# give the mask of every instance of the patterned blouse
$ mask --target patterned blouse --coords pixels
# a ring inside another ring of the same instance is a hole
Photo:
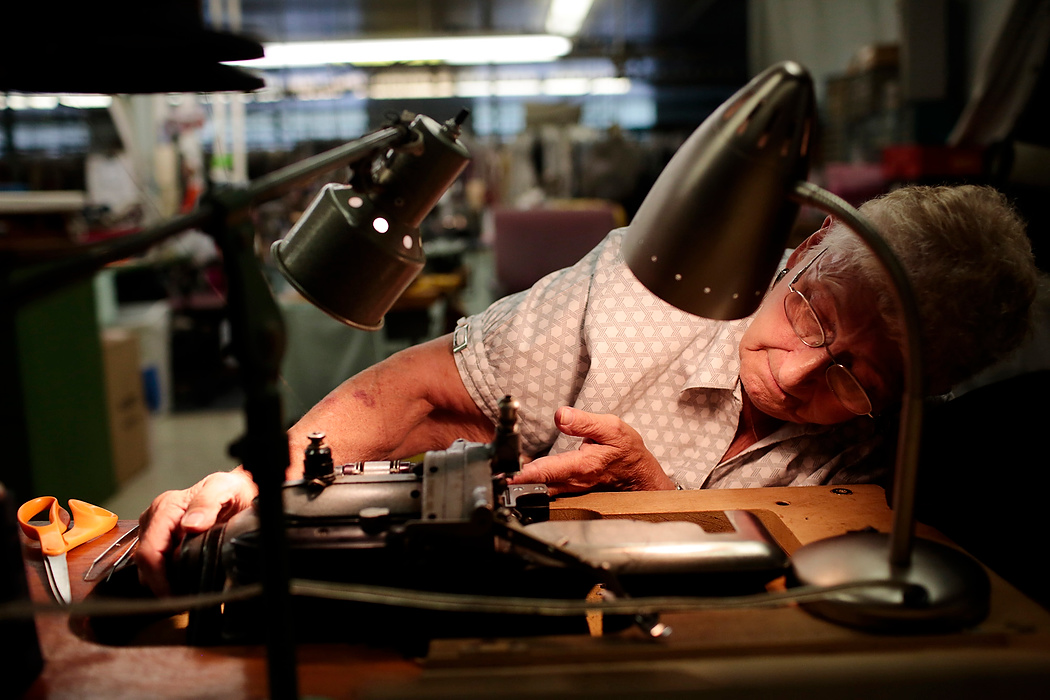
[[[682,312],[655,297],[629,272],[619,248],[626,228],[613,232],[574,266],[550,274],[525,291],[498,300],[485,311],[460,321],[454,335],[455,361],[467,389],[481,410],[496,421],[498,400],[509,393],[520,401],[519,423],[524,451],[533,456],[576,449],[582,439],[560,434],[552,419],[557,408],[566,404],[589,412],[614,414],[637,430],[666,473],[683,488],[722,488],[875,482],[886,475],[866,459],[880,442],[877,422],[865,416],[834,426],[789,423],[729,460],[721,461],[737,431],[742,405],[737,346],[751,319],[724,321],[704,319]]]

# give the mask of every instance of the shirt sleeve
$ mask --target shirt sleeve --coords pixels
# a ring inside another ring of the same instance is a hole
[[[595,271],[614,260],[623,228],[612,232],[597,246],[573,266],[547,275],[528,290],[498,300],[483,312],[459,321],[454,336],[454,358],[465,386],[479,408],[495,422],[498,412],[498,401],[509,394],[520,402],[519,423],[523,451],[531,455],[540,454],[550,448],[558,434],[553,419],[556,408],[574,403],[589,369],[590,361],[583,329]]]

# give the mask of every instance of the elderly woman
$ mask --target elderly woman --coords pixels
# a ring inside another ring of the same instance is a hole
[[[293,461],[287,476],[298,476],[308,433],[323,430],[337,460],[347,461],[400,458],[447,446],[456,438],[491,441],[499,398],[509,394],[520,400],[519,425],[527,464],[514,481],[547,483],[552,495],[600,488],[633,490],[745,487],[870,482],[883,477],[886,466],[870,458],[882,434],[882,416],[893,413],[901,395],[902,357],[893,295],[868,249],[852,232],[830,219],[791,253],[757,312],[745,319],[724,322],[693,317],[653,297],[628,271],[619,249],[624,230],[615,231],[573,267],[549,275],[527,291],[501,299],[479,315],[462,320],[453,334],[406,350],[344,382],[297,423],[289,432]],[[1035,290],[1036,272],[1024,225],[999,192],[986,187],[904,188],[861,207],[900,258],[919,298],[928,385],[939,394],[996,360],[1021,342]],[[163,555],[179,532],[200,532],[247,506],[257,491],[241,468],[209,476],[189,489],[161,494],[144,514],[137,558],[141,576],[156,592],[164,592]]]

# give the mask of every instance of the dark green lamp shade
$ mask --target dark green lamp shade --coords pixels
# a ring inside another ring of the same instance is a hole
[[[406,147],[389,151],[373,169],[372,188],[366,193],[350,185],[326,184],[284,239],[274,243],[271,250],[278,268],[291,285],[311,303],[347,325],[372,331],[382,327],[384,316],[424,266],[425,260],[419,233],[420,224],[467,165],[470,155],[458,138],[459,122],[451,120],[443,125],[424,115],[416,115],[409,126],[413,138]]]
[[[280,271],[293,287],[315,306],[348,325],[367,330],[376,330],[382,326],[384,315],[422,269],[425,261],[418,230],[393,221],[376,208],[370,199],[348,185],[328,184],[320,192],[286,238],[272,244],[272,255]]]

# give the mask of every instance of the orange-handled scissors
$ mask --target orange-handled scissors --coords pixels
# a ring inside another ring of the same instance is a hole
[[[103,508],[72,498],[68,502],[72,515],[73,527],[69,530],[70,514],[58,504],[57,498],[50,496],[41,496],[26,502],[17,510],[17,518],[24,533],[29,537],[39,540],[50,585],[56,598],[60,603],[69,604],[72,599],[71,595],[66,552],[107,532],[115,526],[118,519],[117,515]],[[47,510],[47,523],[34,525],[33,517]]]

